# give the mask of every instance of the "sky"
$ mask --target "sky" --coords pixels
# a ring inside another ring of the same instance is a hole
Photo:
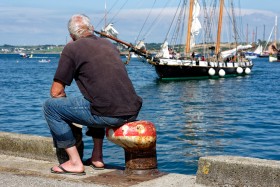
[[[139,39],[145,39],[146,42],[163,42],[171,20],[173,11],[175,10],[179,0],[95,0],[97,1],[89,0],[0,0],[0,45],[43,45],[48,44],[57,45],[66,44],[70,39],[67,28],[67,23],[72,14],[81,13],[88,15],[91,19],[96,30],[100,30],[105,24],[104,16],[106,9],[107,15],[106,22],[112,22],[119,33],[119,38],[127,42],[133,43]],[[256,34],[258,39],[267,40],[274,25],[276,15],[280,18],[280,0],[234,0],[237,5],[240,3],[243,27],[247,27],[248,35],[247,40],[253,40],[253,30]],[[145,22],[148,16],[151,18],[156,18],[160,14],[160,19],[156,22]]]

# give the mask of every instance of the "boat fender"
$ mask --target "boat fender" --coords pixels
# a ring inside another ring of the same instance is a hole
[[[210,68],[208,71],[208,73],[210,76],[214,76],[216,72],[215,72],[214,68]]]
[[[243,69],[241,67],[237,67],[236,71],[238,74],[242,74],[243,73]]]
[[[246,68],[245,71],[246,74],[250,74],[251,73],[251,69],[250,68]]]
[[[226,73],[225,72],[223,69],[220,69],[218,73],[220,77],[224,77]]]

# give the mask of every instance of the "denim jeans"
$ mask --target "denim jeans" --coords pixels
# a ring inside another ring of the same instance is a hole
[[[70,127],[70,124],[75,123],[90,127],[96,128],[117,127],[122,125],[127,122],[136,121],[137,115],[133,116],[117,117],[108,117],[102,116],[92,115],[90,109],[90,102],[80,95],[79,97],[71,97],[51,98],[46,101],[43,106],[44,115],[50,130],[52,136],[54,141],[54,146],[57,148],[68,148],[74,146],[76,142],[75,138]]]

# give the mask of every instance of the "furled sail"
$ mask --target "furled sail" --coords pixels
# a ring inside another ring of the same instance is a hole
[[[247,49],[249,49],[253,47],[250,45],[240,45],[235,48],[230,50],[229,50],[221,52],[221,57],[224,58],[230,57],[235,55],[237,51]]]
[[[170,57],[168,47],[168,42],[166,41],[161,45],[161,49],[156,55],[156,57],[169,58]]]
[[[146,50],[146,48],[145,44],[143,40],[139,40],[141,41],[138,41],[135,47],[136,47],[136,49],[142,50]]]
[[[190,46],[191,48],[195,46],[195,36],[196,36],[199,34],[201,27],[202,29],[201,24],[199,20],[198,17],[200,13],[200,6],[198,2],[198,0],[195,0],[194,3],[193,11],[193,15],[191,31],[191,37]]]
[[[118,34],[119,34],[117,30],[114,28],[112,23],[108,24],[103,30],[102,28],[102,32],[104,32],[106,34],[110,36],[112,36],[116,38],[117,38]]]

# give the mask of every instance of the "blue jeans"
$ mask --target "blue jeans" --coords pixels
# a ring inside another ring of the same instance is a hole
[[[71,147],[75,145],[76,141],[71,130],[70,125],[73,123],[84,125],[90,127],[96,128],[117,127],[122,125],[127,122],[136,121],[137,115],[133,116],[115,117],[108,117],[102,116],[92,115],[90,109],[90,102],[80,95],[79,97],[71,97],[51,98],[46,101],[43,106],[44,115],[50,130],[54,143],[55,148],[67,148]]]

